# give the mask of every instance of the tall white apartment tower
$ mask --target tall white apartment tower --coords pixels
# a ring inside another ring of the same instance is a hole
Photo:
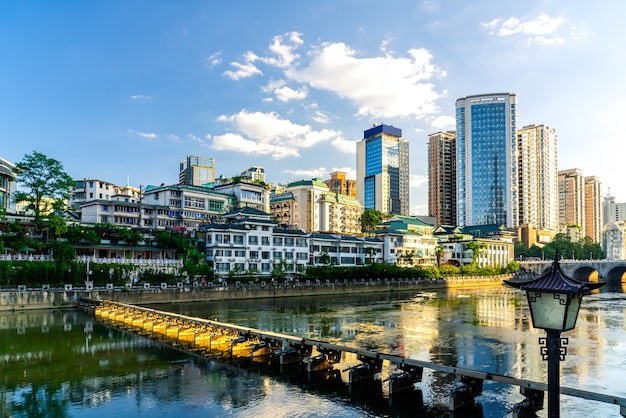
[[[394,214],[409,215],[409,145],[408,140],[402,138],[402,130],[388,125],[381,124],[364,131],[364,138],[357,143],[357,200],[367,209],[375,209],[386,214]]]
[[[601,180],[596,176],[586,176],[584,179],[584,186],[585,190],[584,194],[585,198],[585,223],[584,236],[588,236],[596,243],[600,243],[602,240],[602,234],[604,223],[602,209]]]
[[[518,213],[518,154],[516,125],[517,117],[517,95],[509,93],[492,94],[478,95],[457,99],[456,104],[457,144],[456,152],[457,174],[457,224],[464,226],[497,224],[512,228],[519,226]]]
[[[559,203],[557,153],[557,136],[553,128],[543,125],[529,125],[518,130],[517,137],[518,146],[519,224],[530,224],[533,228],[551,231],[555,233],[559,231]]]

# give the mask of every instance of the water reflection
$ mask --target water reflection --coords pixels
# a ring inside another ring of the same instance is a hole
[[[0,416],[29,417],[119,416],[253,416],[257,417],[330,416],[453,416],[446,412],[442,414],[430,406],[447,407],[449,393],[459,385],[453,375],[425,370],[423,381],[408,399],[387,399],[382,388],[376,387],[350,394],[343,383],[326,377],[317,382],[282,374],[270,368],[237,368],[185,354],[149,339],[109,327],[80,312],[68,311],[40,311],[0,315]],[[324,339],[331,342],[395,354],[432,362],[540,381],[546,381],[546,366],[541,357],[537,340],[544,332],[532,328],[524,294],[508,288],[467,289],[442,292],[394,293],[356,297],[293,298],[194,304],[161,305],[157,308],[278,332]],[[565,334],[570,340],[568,355],[562,365],[563,374],[562,385],[626,397],[622,374],[626,367],[626,303],[623,293],[597,292],[584,299],[576,329]],[[518,388],[486,381],[478,405],[470,414],[477,417],[503,417],[522,398]],[[562,416],[619,417],[619,407],[562,396]],[[345,367],[358,363],[355,358],[343,355],[340,366]],[[395,371],[386,366],[381,373],[388,375]],[[428,407],[421,409],[420,396]]]

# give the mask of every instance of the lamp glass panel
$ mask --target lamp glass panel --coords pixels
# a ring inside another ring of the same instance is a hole
[[[576,293],[570,295],[570,305],[568,309],[565,324],[563,331],[571,330],[575,327],[578,314],[582,299],[582,293]]]
[[[535,291],[527,291],[527,295],[533,323],[533,327],[542,329],[559,330],[563,330],[565,319],[567,312],[567,294]]]

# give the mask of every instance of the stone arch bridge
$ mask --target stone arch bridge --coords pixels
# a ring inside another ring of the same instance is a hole
[[[598,280],[606,281],[610,285],[619,285],[626,282],[626,260],[583,260],[561,259],[559,263],[563,272],[568,276],[576,280],[583,281],[589,281],[595,271],[598,273]],[[549,269],[553,260],[524,260],[519,262],[522,271],[536,275],[541,275]]]

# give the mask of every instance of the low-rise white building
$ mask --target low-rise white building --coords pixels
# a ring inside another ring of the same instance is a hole
[[[602,248],[605,254],[605,259],[610,261],[615,260],[622,260],[626,259],[626,222],[622,221],[608,222],[604,227],[602,239]]]

